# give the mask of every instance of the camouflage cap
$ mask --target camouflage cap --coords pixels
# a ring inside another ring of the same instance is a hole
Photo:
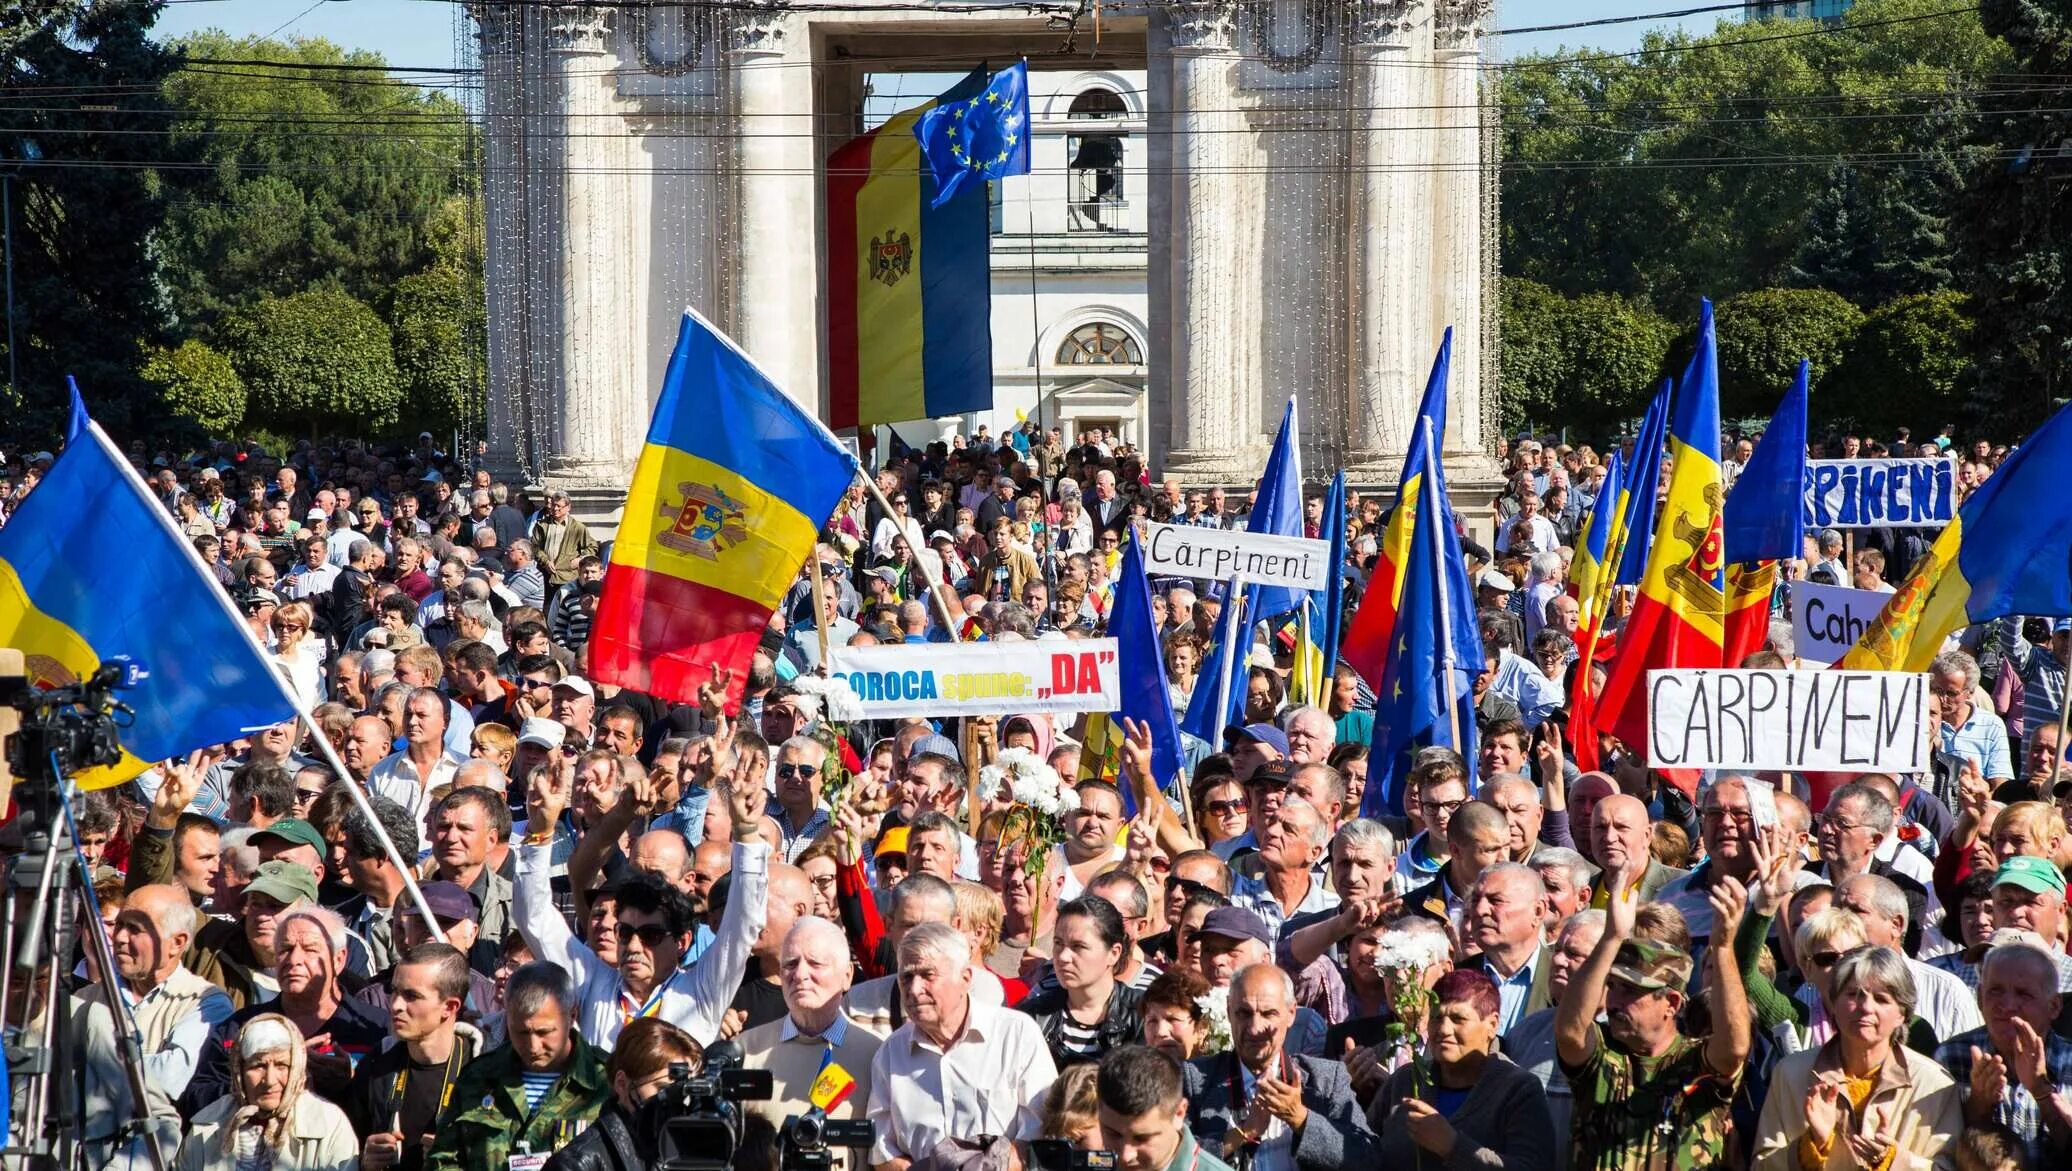
[[[1686,952],[1672,946],[1641,939],[1629,939],[1621,944],[1608,978],[1645,991],[1668,989],[1681,990],[1688,985],[1692,969],[1692,959]]]

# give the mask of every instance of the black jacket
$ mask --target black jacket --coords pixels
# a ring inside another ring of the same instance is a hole
[[[1095,1059],[1117,1047],[1139,1041],[1142,1031],[1142,993],[1117,980],[1112,990],[1104,1017],[1098,1028],[1099,1053],[1088,1055],[1074,1053],[1062,1047],[1066,1011],[1066,992],[1060,988],[1028,996],[1016,1007],[1036,1020],[1055,1063],[1060,1070],[1072,1064]]]
[[[642,1153],[635,1142],[626,1117],[615,1102],[609,1102],[600,1111],[594,1123],[553,1155],[546,1165],[545,1171],[644,1171],[657,1162],[658,1153]]]

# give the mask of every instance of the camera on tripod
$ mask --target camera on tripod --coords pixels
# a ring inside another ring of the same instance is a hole
[[[1118,1156],[1112,1151],[1079,1149],[1072,1141],[1064,1139],[1035,1139],[1030,1144],[1032,1161],[1040,1171],[1115,1171],[1118,1165]]]
[[[660,1115],[658,1167],[664,1171],[723,1171],[730,1166],[740,1146],[743,1126],[742,1102],[770,1100],[774,1091],[773,1077],[769,1070],[749,1070],[728,1066],[692,1075],[687,1062],[672,1062],[669,1083],[643,1108]]]
[[[129,713],[130,709],[115,699],[115,690],[130,688],[149,676],[143,666],[123,657],[109,658],[87,680],[53,686],[39,686],[41,671],[32,672],[19,650],[0,651],[0,705],[18,712],[18,726],[9,738],[8,763],[17,779],[55,783],[59,776],[88,768],[117,764],[123,758],[116,712]]]

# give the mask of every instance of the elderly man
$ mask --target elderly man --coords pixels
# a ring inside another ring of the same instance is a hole
[[[2005,859],[1992,877],[1991,921],[1996,928],[2030,931],[2057,959],[2060,993],[2072,992],[2072,958],[2066,957],[2065,910],[2067,886],[2061,869],[2048,859],[2022,855]],[[2068,1032],[2062,1023],[2059,1031]]]
[[[971,994],[973,961],[967,937],[953,926],[930,922],[906,932],[897,950],[900,992],[907,1020],[887,1038],[872,1060],[867,1115],[877,1131],[870,1158],[874,1171],[905,1171],[914,1161],[943,1153],[945,1143],[986,1145],[996,1138],[1029,1138],[1035,1135],[1043,1098],[1057,1071],[1036,1021],[1022,1013],[978,1002]]]
[[[1479,873],[1468,907],[1465,935],[1473,949],[1458,966],[1482,969],[1495,983],[1500,997],[1499,1036],[1507,1034],[1528,1014],[1552,1006],[1550,979],[1552,949],[1544,945],[1547,894],[1537,872],[1518,862],[1501,862]]]
[[[578,1028],[597,1044],[609,1047],[627,1021],[638,1015],[656,1015],[684,1029],[703,1045],[717,1038],[729,1003],[745,974],[749,955],[765,925],[769,875],[768,848],[762,841],[761,789],[743,783],[730,790],[733,842],[731,893],[713,944],[696,964],[681,973],[677,966],[692,930],[692,912],[682,891],[661,884],[652,909],[634,911],[621,891],[618,932],[621,943],[618,967],[611,966],[573,935],[553,901],[549,874],[557,827],[576,787],[575,761],[563,755],[534,779],[528,799],[528,832],[516,848],[517,868],[512,914],[534,956],[574,973]],[[641,940],[638,951],[624,944],[634,934]]]
[[[1559,847],[1549,847],[1536,852],[1527,864],[1539,874],[1548,896],[1548,924],[1550,931],[1573,915],[1591,905],[1597,873],[1596,868],[1576,850]]]
[[[827,748],[820,742],[807,735],[794,735],[781,743],[774,772],[776,787],[768,812],[777,820],[782,838],[775,852],[784,863],[792,863],[830,826],[830,813],[822,807],[821,796],[827,777]]]
[[[110,931],[116,983],[134,1021],[143,1061],[142,1076],[146,1091],[145,1112],[168,1166],[180,1142],[181,1119],[173,1104],[188,1087],[207,1048],[211,1027],[232,1016],[233,1005],[219,988],[184,968],[181,960],[193,935],[194,908],[185,889],[171,885],[147,885],[130,892]],[[133,1137],[125,1126],[135,1109],[119,1044],[116,1019],[96,992],[72,1000],[73,1026],[81,1031],[86,1096],[82,1135],[91,1165],[140,1169],[152,1166],[141,1139]]]
[[[1287,792],[1288,797],[1304,800],[1319,812],[1327,829],[1335,829],[1339,824],[1347,802],[1347,780],[1343,773],[1326,763],[1314,762],[1296,766],[1292,771]]]
[[[1480,799],[1503,814],[1508,830],[1507,860],[1528,864],[1540,850],[1554,847],[1543,840],[1542,827],[1546,819],[1539,788],[1521,774],[1495,775],[1483,788]]]
[[[1288,740],[1290,759],[1298,764],[1320,763],[1325,761],[1334,745],[1336,730],[1332,718],[1323,709],[1307,705],[1294,707],[1283,717],[1282,723]]]
[[[1231,983],[1228,1002],[1232,1045],[1229,1051],[1193,1060],[1184,1068],[1189,1130],[1212,1149],[1224,1149],[1235,1131],[1243,1132],[1237,1144],[1247,1157],[1240,1163],[1256,1171],[1336,1171],[1372,1154],[1374,1136],[1354,1095],[1346,1067],[1338,1061],[1291,1052],[1286,1041],[1296,1014],[1293,980],[1272,964],[1254,964],[1239,971]]]
[[[1273,963],[1275,945],[1271,931],[1256,913],[1240,907],[1219,905],[1209,911],[1188,938],[1197,951],[1199,971],[1213,988],[1228,988],[1238,972],[1250,966]],[[1321,1015],[1307,1006],[1296,1007],[1286,1046],[1296,1053],[1321,1054],[1329,1026]]]
[[[1757,833],[1751,809],[1749,787],[1759,783],[1736,775],[1718,778],[1699,798],[1699,827],[1706,857],[1690,872],[1665,884],[1656,897],[1680,911],[1695,942],[1707,938],[1712,928],[1709,892],[1713,886],[1728,882],[1738,883],[1745,892],[1757,881],[1753,844]]]
[[[1624,870],[1637,885],[1638,898],[1643,901],[1654,900],[1671,881],[1682,877],[1688,872],[1663,865],[1652,857],[1650,847],[1652,825],[1647,806],[1637,798],[1619,792],[1597,802],[1592,815],[1591,834],[1595,859],[1607,875]],[[1609,895],[1609,883],[1596,899],[1601,906]]]
[[[1343,962],[1343,941],[1395,914],[1400,905],[1393,888],[1393,837],[1385,826],[1373,819],[1356,819],[1339,828],[1329,846],[1331,889],[1343,902],[1337,907],[1290,918],[1281,929],[1275,957],[1292,971],[1302,971],[1324,954]],[[1168,920],[1177,921],[1179,910],[1171,901],[1172,878],[1168,878]],[[1176,862],[1173,874],[1180,872]]]
[[[413,819],[422,821],[433,790],[450,784],[465,758],[447,751],[447,699],[427,684],[411,692],[405,704],[404,729],[405,747],[371,769],[368,779],[371,789],[408,810]]]
[[[1633,937],[1643,875],[1638,855],[1627,855],[1608,873],[1605,931],[1587,960],[1570,980],[1558,1003],[1554,1030],[1559,1068],[1574,1090],[1572,1165],[1579,1167],[1664,1166],[1684,1169],[1723,1165],[1734,1102],[1751,1044],[1750,1011],[1731,943],[1737,920],[1724,917],[1715,930],[1705,985],[1712,1031],[1703,1041],[1681,1034],[1678,1022],[1691,974],[1689,956],[1674,947]]]
[[[746,1068],[771,1070],[774,1086],[772,1105],[766,1108],[774,1116],[802,1115],[810,1107],[809,1092],[825,1063],[839,1064],[856,1082],[856,1089],[836,1111],[836,1118],[862,1118],[870,1096],[871,1069],[881,1038],[851,1021],[843,1010],[843,998],[850,986],[853,967],[846,934],[838,924],[813,916],[799,917],[782,939],[780,966],[785,1014],[779,1019],[749,1029],[738,1038]]]
[[[949,881],[926,873],[914,873],[891,888],[885,919],[884,953],[888,969],[906,932],[933,922],[959,928],[955,890]],[[899,994],[897,971],[853,986],[846,998],[846,1008],[852,1020],[884,1037],[905,1022],[905,1009]],[[989,1006],[1005,1005],[1005,989],[998,977],[982,964],[973,965],[973,998]]]
[[[1930,664],[1931,691],[1937,708],[1937,752],[1942,764],[1933,792],[1950,809],[1960,807],[1957,779],[1964,761],[1972,762],[1989,783],[1995,784],[2014,778],[2006,725],[1995,712],[1976,703],[1980,670],[1977,660],[1961,650],[1938,654]]]
[[[431,869],[428,877],[458,885],[466,890],[480,908],[480,936],[501,943],[511,924],[512,883],[490,864],[491,857],[505,852],[511,830],[511,817],[505,801],[492,790],[467,785],[452,790],[435,805],[430,819]]]
[[[1284,924],[1296,916],[1334,909],[1339,905],[1339,896],[1327,890],[1313,868],[1324,855],[1331,836],[1331,827],[1315,807],[1300,798],[1290,797],[1282,801],[1277,815],[1264,826],[1259,854],[1262,869],[1259,878],[1238,876],[1231,897],[1231,904],[1253,911],[1266,923],[1277,939]]]
[[[1981,1022],[1976,1001],[1962,978],[1922,961],[1906,949],[1905,941],[1909,927],[1910,905],[1901,889],[1889,879],[1875,874],[1859,874],[1842,880],[1835,885],[1834,904],[1854,912],[1862,921],[1866,944],[1900,950],[1912,975],[1916,993],[1915,1015],[1927,1022],[1939,1042],[1979,1026]]]
[[[1981,967],[1979,1000],[1984,1026],[1945,1040],[1934,1055],[1958,1082],[1968,1126],[1998,1125],[2007,1127],[2022,1141],[2030,1168],[2061,1163],[2072,1150],[2072,1104],[2066,1096],[2072,1089],[2072,1043],[2051,1029],[2064,1004],[2058,986],[2058,957],[2024,931],[2006,929],[1996,934]]]
[[[598,554],[598,544],[581,521],[571,517],[571,501],[566,492],[555,490],[548,494],[545,508],[528,535],[533,547],[538,552],[540,565],[550,585],[558,588],[576,580],[580,560]]]
[[[514,1166],[514,1156],[546,1156],[565,1144],[598,1114],[611,1095],[605,1074],[603,1052],[578,1032],[578,998],[569,972],[546,962],[533,962],[511,973],[506,995],[506,1042],[463,1068],[454,1086],[451,1104],[425,1161],[425,1171],[491,1171]]]
[[[1928,908],[1928,892],[1921,882],[1877,858],[1877,845],[1889,835],[1897,815],[1891,801],[1874,786],[1859,782],[1842,786],[1832,793],[1825,813],[1817,823],[1821,872],[1835,885],[1856,874],[1875,874],[1893,881],[1903,893],[1909,910],[1905,938],[1907,954],[1917,953]]]
[[[372,969],[384,970],[394,964],[402,949],[401,929],[394,915],[405,892],[405,877],[384,848],[373,822],[356,808],[344,821],[346,846],[343,877],[357,894],[336,908],[350,930],[365,943]],[[380,826],[401,857],[415,864],[419,851],[418,820],[395,802],[376,794],[367,799]]]

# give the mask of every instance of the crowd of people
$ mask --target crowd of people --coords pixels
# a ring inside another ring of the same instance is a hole
[[[27,1031],[57,1010],[84,1046],[88,1164],[145,1168],[150,1140],[182,1171],[630,1171],[668,1157],[674,1079],[731,1063],[771,1072],[773,1099],[752,1104],[736,1166],[776,1166],[780,1133],[834,1066],[855,1085],[830,1112],[874,1124],[871,1144],[836,1157],[878,1171],[1065,1166],[1060,1149],[1113,1151],[1121,1171],[1333,1171],[1346,1166],[2040,1170],[2072,1156],[2072,970],[2065,910],[2072,780],[2057,764],[2068,625],[2011,620],[1968,631],[1934,663],[1936,769],[1918,776],[1708,776],[1688,791],[1607,741],[1606,771],[1578,772],[1563,734],[1578,664],[1567,560],[1605,472],[1597,451],[1524,437],[1507,445],[1489,547],[1467,540],[1484,648],[1474,760],[1438,746],[1415,755],[1396,811],[1366,800],[1374,716],[1369,681],[1341,666],[1321,694],[1290,701],[1292,650],[1265,626],[1245,657],[1242,714],[1213,741],[1183,737],[1184,777],[1161,792],[1148,731],[1132,723],[1113,757],[1084,746],[1083,726],[1045,713],[835,722],[814,679],[822,647],[1083,638],[1106,630],[1123,541],[1140,521],[1242,527],[1246,494],[1155,480],[1126,443],[1029,426],[891,454],[877,474],[888,509],[857,486],[747,662],[684,697],[645,696],[587,676],[588,639],[608,555],[559,493],[529,495],[423,435],[410,450],[304,444],[283,458],[246,446],[129,454],[312,713],[78,798],[75,819],[114,958],[16,983],[6,1022]],[[1214,582],[1153,582],[1161,665],[1184,711],[1222,605]],[[1018,832],[1011,790],[982,794],[975,779],[1014,748],[1046,763],[1073,792],[1055,845]],[[1818,532],[1785,576],[1884,585],[1904,572],[1921,532],[1858,532],[1853,566]],[[1827,451],[1959,457],[1965,491],[1989,477],[2004,449],[1835,438]],[[1374,562],[1388,499],[1347,497],[1349,600]],[[120,1044],[132,1020],[146,1069],[135,1101]],[[1794,666],[1787,622],[1751,665]],[[8,498],[33,489],[47,455],[33,454]],[[335,776],[310,737],[326,739],[351,775]],[[1323,528],[1324,495],[1310,494],[1310,536]]]

